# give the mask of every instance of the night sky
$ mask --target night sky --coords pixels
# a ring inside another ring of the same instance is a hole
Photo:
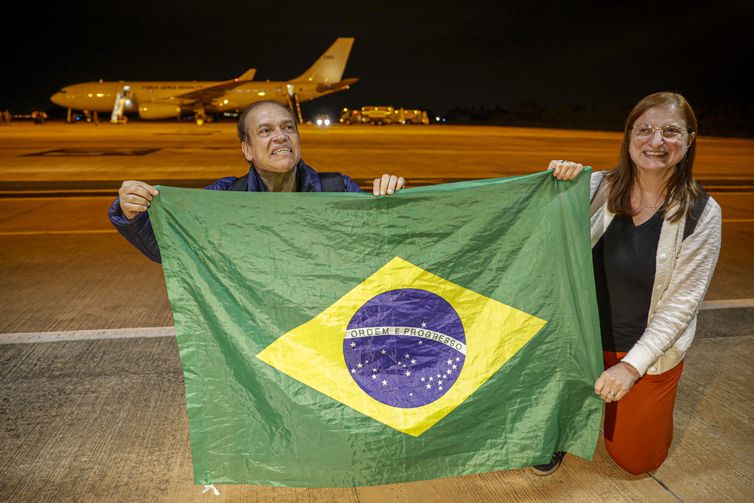
[[[0,90],[0,107],[27,114],[32,108],[56,108],[47,98],[64,85],[95,80],[225,80],[239,75],[251,66],[257,68],[256,80],[286,80],[304,71],[339,35],[356,38],[344,76],[361,79],[351,90],[304,104],[304,114],[337,111],[340,107],[376,104],[425,108],[442,115],[454,107],[512,107],[529,100],[543,106],[569,105],[627,107],[646,94],[664,89],[682,92],[695,107],[751,107],[751,83],[743,74],[752,64],[751,33],[754,28],[754,1],[600,1],[438,2],[410,1],[351,2],[235,1],[116,2],[105,0],[96,2],[60,1],[55,8],[29,1],[13,19],[5,15],[4,74]]]

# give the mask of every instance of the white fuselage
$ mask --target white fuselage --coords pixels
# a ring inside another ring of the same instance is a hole
[[[175,81],[131,82],[121,81],[119,82],[92,82],[69,85],[65,87],[51,97],[53,103],[66,108],[103,112],[112,112],[117,94],[126,86],[130,87],[130,99],[126,103],[125,111],[136,112],[139,106],[152,103],[161,104],[173,104],[184,109],[191,109],[197,100],[181,98],[180,95],[222,83],[203,81]],[[288,102],[287,82],[250,81],[224,93],[205,105],[207,112],[218,112],[240,110],[254,102],[271,99],[284,103]],[[304,82],[291,82],[295,87],[296,96],[301,103],[334,91],[318,92],[316,83]]]

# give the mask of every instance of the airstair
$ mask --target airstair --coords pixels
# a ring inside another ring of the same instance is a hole
[[[131,90],[130,86],[126,85],[121,88],[116,97],[111,117],[111,123],[124,123],[128,121],[124,113],[127,103],[131,98]]]
[[[288,104],[291,109],[294,110],[297,116],[299,123],[303,123],[301,108],[299,100],[295,92],[295,86],[290,83],[286,85],[288,97]]]

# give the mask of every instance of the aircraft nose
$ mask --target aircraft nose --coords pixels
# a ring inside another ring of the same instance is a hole
[[[56,105],[65,107],[66,106],[64,102],[64,94],[59,92],[54,94],[50,97],[50,100]]]

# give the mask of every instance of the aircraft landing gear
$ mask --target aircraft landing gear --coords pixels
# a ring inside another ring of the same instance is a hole
[[[197,107],[194,111],[194,116],[195,122],[197,126],[203,126],[205,123],[207,119],[206,113],[203,107]]]

